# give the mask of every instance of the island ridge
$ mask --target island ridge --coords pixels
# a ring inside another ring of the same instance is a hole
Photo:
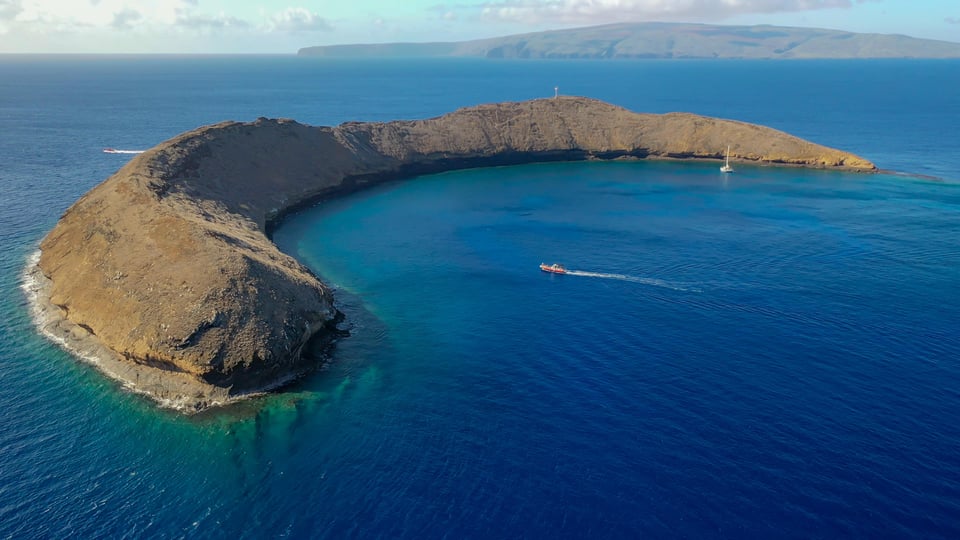
[[[173,408],[197,410],[279,387],[317,367],[301,353],[309,340],[331,335],[337,314],[330,290],[311,271],[271,243],[270,232],[284,215],[325,198],[390,180],[456,169],[537,162],[595,159],[709,159],[720,163],[729,144],[732,161],[870,172],[877,168],[866,159],[808,142],[768,127],[683,113],[641,114],[588,98],[563,96],[529,101],[480,105],[430,119],[381,123],[348,122],[336,127],[312,127],[289,120],[259,119],[253,122],[224,122],[183,133],[139,155],[72,205],[41,243],[39,259],[31,269],[34,308],[43,331],[130,388]]]
[[[498,59],[849,59],[882,58],[960,58],[960,43],[917,38],[893,34],[859,33],[828,29],[763,25],[719,25],[684,23],[648,22],[644,23],[624,23],[538,32],[457,42],[352,44],[303,47],[297,55],[333,58],[363,58],[471,57]]]

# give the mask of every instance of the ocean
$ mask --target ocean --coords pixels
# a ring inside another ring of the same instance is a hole
[[[960,104],[960,61],[632,61],[336,60],[273,56],[0,56],[0,448],[0,538],[925,538],[960,538],[960,140],[955,127]],[[666,161],[557,163],[458,171],[400,181],[323,203],[287,218],[273,239],[333,286],[350,335],[336,342],[324,368],[281,393],[190,416],[159,408],[66,353],[36,332],[22,284],[26,264],[65,208],[131,158],[102,148],[145,149],[197,125],[280,116],[315,125],[432,117],[467,105],[552,96],[556,85],[562,94],[586,95],[642,112],[682,111],[759,123],[871,159],[886,172],[871,175],[744,165],[724,176],[716,163]],[[564,264],[575,273],[555,276],[538,271],[540,262]]]

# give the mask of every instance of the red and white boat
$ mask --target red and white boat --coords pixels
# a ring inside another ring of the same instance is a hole
[[[544,263],[540,263],[540,269],[545,272],[560,274],[564,274],[568,272],[562,265],[555,263],[551,265],[548,265]]]

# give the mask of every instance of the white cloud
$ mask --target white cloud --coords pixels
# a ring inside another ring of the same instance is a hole
[[[713,20],[745,14],[792,12],[836,8],[849,8],[855,3],[881,0],[497,0],[479,4],[480,17],[487,20],[532,23],[555,22],[586,24],[601,22],[648,20]]]
[[[222,13],[211,15],[195,12],[191,10],[183,10],[178,15],[175,22],[176,26],[188,29],[241,29],[251,27],[250,23],[242,19]]]
[[[273,15],[264,27],[267,31],[295,33],[300,32],[305,32],[328,31],[332,30],[331,24],[324,18],[315,13],[303,8],[288,8]]]
[[[0,0],[0,34],[37,35],[69,34],[105,36],[118,33],[162,35],[173,32],[177,35],[204,35],[229,33],[254,35],[277,34],[291,34],[332,30],[331,22],[311,11],[298,7],[290,7],[272,14],[265,11],[247,18],[232,12],[213,13],[204,9],[199,0]]]
[[[0,22],[13,20],[23,9],[21,0],[0,0]]]
[[[130,9],[125,9],[116,13],[115,12],[111,26],[116,29],[125,30],[133,28],[135,24],[143,20],[143,15],[138,11]]]
[[[0,18],[9,13],[13,13],[13,17],[7,19],[13,28],[42,32],[69,32],[96,29],[117,29],[126,30],[136,26],[146,26],[169,25],[176,21],[178,12],[195,7],[198,0],[174,0],[166,1],[152,0],[142,1],[118,0],[93,0],[87,1],[71,0],[0,0]]]

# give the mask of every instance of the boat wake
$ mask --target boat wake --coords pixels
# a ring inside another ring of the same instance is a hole
[[[103,150],[104,153],[119,154],[140,154],[146,151],[144,150],[129,150],[119,149],[107,148]]]
[[[642,284],[652,286],[667,288],[674,290],[688,292],[703,292],[700,288],[694,287],[687,284],[671,282],[659,279],[621,274],[604,273],[573,270],[567,270],[565,275],[617,280]]]

